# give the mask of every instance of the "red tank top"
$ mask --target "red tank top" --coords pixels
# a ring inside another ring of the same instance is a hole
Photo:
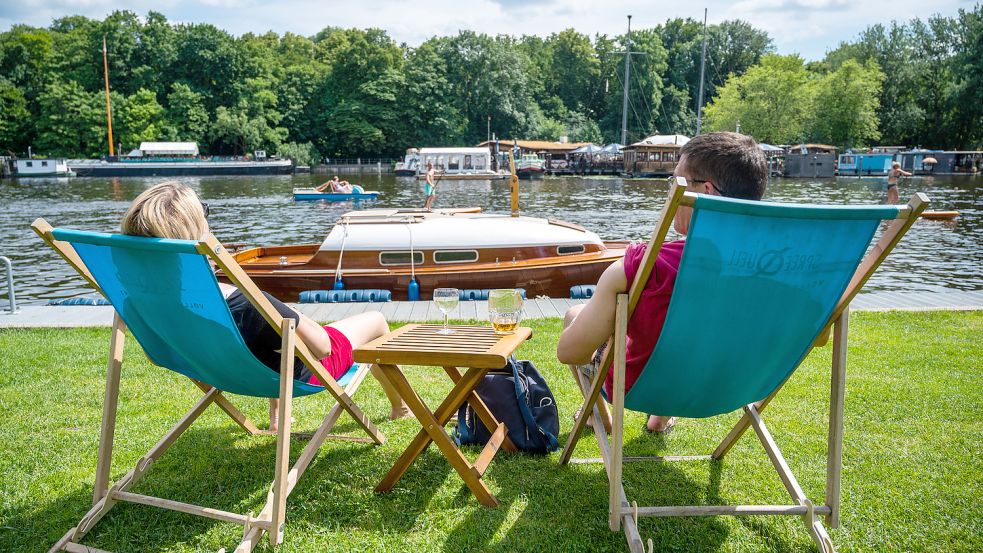
[[[664,243],[661,247],[652,272],[629,321],[627,331],[626,366],[626,392],[630,389],[642,371],[656,345],[664,323],[682,254],[685,240]],[[629,290],[634,280],[647,247],[647,243],[633,243],[626,250],[623,263]],[[613,383],[613,371],[609,371],[605,384],[605,389],[610,399]]]

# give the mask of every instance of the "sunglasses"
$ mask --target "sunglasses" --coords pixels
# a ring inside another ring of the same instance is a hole
[[[718,187],[712,182],[708,180],[686,179],[687,183],[700,184],[707,184],[711,188],[716,191],[716,195],[723,195],[722,190]],[[666,180],[670,185],[673,184],[678,177],[674,175],[672,176],[668,176]]]
[[[204,215],[206,219],[209,217],[210,212],[209,205],[205,202],[200,202]]]

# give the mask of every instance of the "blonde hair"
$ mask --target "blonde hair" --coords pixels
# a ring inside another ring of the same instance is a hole
[[[894,161],[892,164],[892,168],[900,168],[901,166],[900,162]]]
[[[144,191],[134,200],[121,221],[121,230],[123,234],[140,236],[192,240],[199,240],[205,237],[208,228],[202,203],[193,189],[175,181],[169,181],[154,186]]]

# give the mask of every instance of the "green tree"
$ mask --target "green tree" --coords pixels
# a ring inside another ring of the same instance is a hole
[[[784,56],[770,54],[763,57],[760,64],[752,67],[744,75],[731,77],[722,87],[718,88],[718,94],[705,109],[705,122],[707,130],[734,130],[739,121],[743,132],[762,142],[784,144],[800,140],[807,134],[808,126],[813,118],[813,89],[802,58],[796,55]]]
[[[467,123],[455,103],[454,92],[449,79],[447,66],[444,60],[438,53],[432,41],[427,41],[409,52],[406,62],[403,67],[403,78],[404,86],[398,102],[400,114],[395,136],[402,142],[397,145],[400,149],[413,146],[428,146],[460,143]]]
[[[645,138],[657,130],[655,124],[664,91],[662,76],[666,70],[667,53],[656,29],[633,31],[631,39],[631,50],[640,54],[633,55],[631,60],[627,128],[627,142],[632,143]],[[621,142],[621,132],[623,97],[620,93],[608,94],[608,106],[599,123],[606,142]],[[623,92],[624,56],[621,57],[616,77],[620,86],[612,87],[619,92]],[[626,47],[626,37],[620,37],[621,49]]]
[[[301,143],[288,142],[280,145],[277,150],[277,155],[283,158],[294,160],[295,165],[305,165],[312,166],[318,163],[320,158],[313,144],[309,142]]]
[[[983,5],[977,5],[973,11],[959,10],[956,53],[952,61],[952,74],[954,78],[952,94],[953,103],[957,107],[953,118],[954,142],[961,147],[968,149],[983,149]]]
[[[531,110],[533,103],[528,77],[522,70],[527,63],[515,40],[506,36],[493,37],[468,31],[461,31],[457,36],[433,39],[434,47],[446,64],[455,106],[466,122],[461,142],[472,144],[485,140],[490,117],[490,131],[500,138],[522,137],[530,128],[532,123]]]
[[[835,71],[825,76],[816,83],[815,103],[821,110],[816,112],[811,126],[813,138],[822,142],[848,147],[865,146],[871,141],[879,139],[877,110],[884,74],[873,60],[863,65],[854,60],[847,60]]]
[[[194,91],[187,85],[183,83],[173,83],[171,90],[167,97],[167,107],[165,111],[166,127],[165,134],[169,139],[177,141],[194,141],[200,143],[204,141],[210,120],[208,112],[204,106],[203,95]]]
[[[30,119],[30,114],[27,108],[27,101],[22,91],[3,77],[0,77],[0,152],[20,152],[25,151],[27,145],[24,134],[24,129],[28,126]]]
[[[154,141],[159,139],[165,131],[164,108],[158,103],[155,93],[146,89],[140,89],[133,94],[127,97],[121,102],[114,101],[114,122],[115,139],[124,146],[123,151],[137,147],[141,141]]]
[[[601,66],[589,37],[570,29],[551,35],[546,41],[550,55],[550,69],[542,74],[547,93],[557,96],[569,111],[583,110],[589,104],[589,98],[600,81]]]
[[[38,126],[39,131],[35,144],[35,151],[51,156],[97,156],[108,152],[108,144],[106,138],[106,119],[104,99],[97,93],[88,93],[76,81],[60,82],[54,81],[47,86],[39,99],[40,112]]]

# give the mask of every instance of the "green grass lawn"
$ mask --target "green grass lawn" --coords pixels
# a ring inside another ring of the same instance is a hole
[[[852,314],[848,369],[841,526],[830,533],[840,551],[983,551],[983,518],[979,505],[983,490],[983,312]],[[601,465],[557,465],[558,453],[545,457],[500,453],[484,477],[502,504],[497,510],[481,507],[435,448],[428,449],[391,493],[380,495],[371,491],[419,428],[414,419],[387,421],[388,405],[378,385],[370,377],[356,397],[389,440],[382,446],[341,442],[326,443],[288,501],[285,542],[279,551],[625,551],[624,535],[608,531],[606,479]],[[0,330],[0,474],[0,551],[44,551],[74,524],[91,505],[109,329],[44,330]],[[272,476],[275,438],[247,436],[214,406],[173,446],[132,491],[239,512],[259,512]],[[629,496],[644,504],[787,503],[788,497],[757,440],[749,433],[722,462],[625,465]],[[815,350],[763,416],[808,496],[821,503],[824,493],[830,347]],[[120,478],[201,395],[187,379],[151,366],[132,337],[127,340],[112,479]],[[120,504],[86,538],[85,544],[113,551],[211,551],[234,548],[242,534],[240,526],[138,505]],[[658,551],[811,551],[813,546],[800,520],[794,517],[642,519],[642,539],[652,538]],[[644,416],[633,412],[626,423],[626,454],[708,454],[738,417],[738,413],[702,420],[682,420],[665,440],[642,432]],[[561,409],[561,442],[565,441],[579,397],[569,371],[553,357],[560,320],[533,320],[534,336],[518,353],[534,361],[552,386]],[[408,368],[407,376],[433,407],[451,385],[440,369]],[[327,393],[295,402],[298,429],[313,429],[333,402]],[[232,397],[253,419],[265,425],[266,401]],[[586,435],[574,456],[598,457],[596,441]],[[355,433],[354,423],[344,417],[337,431]],[[294,457],[305,443],[293,440]]]

